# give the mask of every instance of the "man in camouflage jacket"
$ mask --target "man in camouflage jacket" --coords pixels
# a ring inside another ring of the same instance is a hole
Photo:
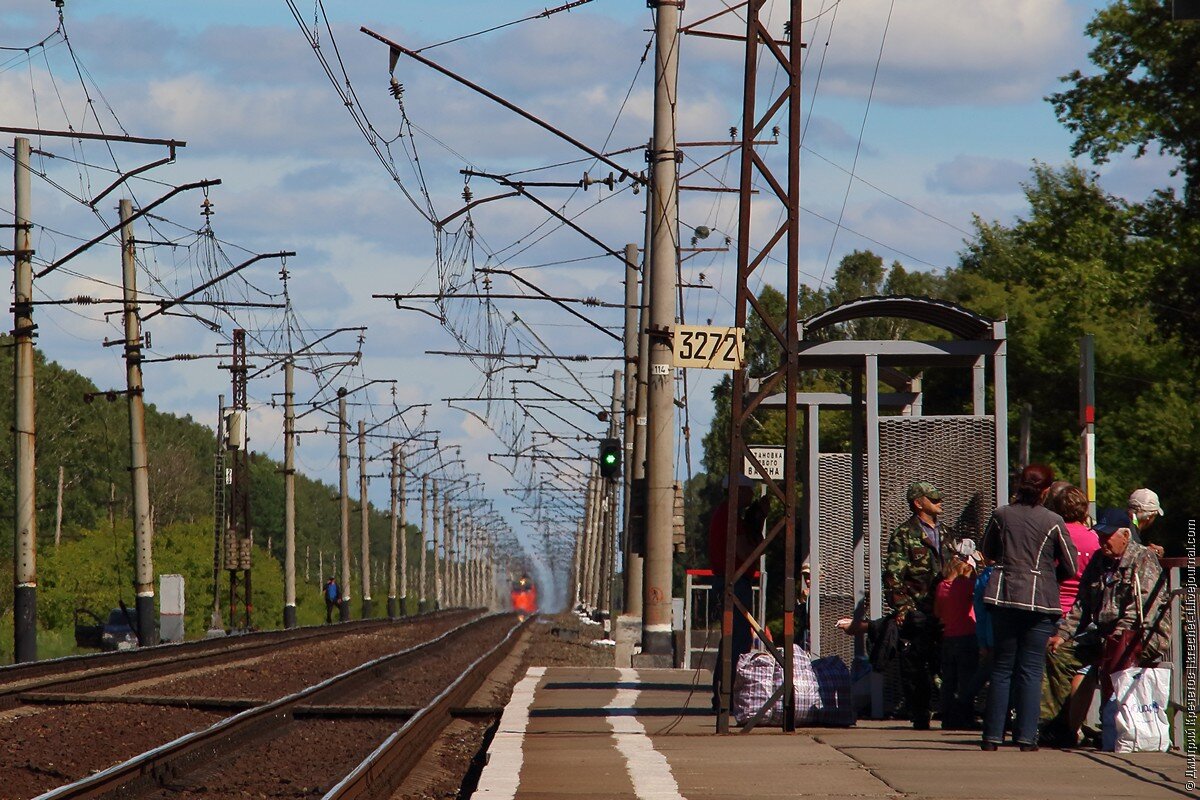
[[[918,481],[909,486],[906,495],[913,514],[896,528],[890,540],[883,576],[885,590],[895,612],[901,640],[899,664],[903,691],[914,728],[922,731],[929,727],[934,676],[938,674],[941,626],[934,614],[935,586],[941,578],[943,565],[951,556],[955,542],[942,530],[937,521],[942,509],[942,493],[930,482]]]
[[[1143,648],[1138,662],[1144,666],[1158,664],[1168,652],[1170,623],[1167,588],[1162,581],[1163,571],[1156,553],[1133,540],[1129,521],[1118,513],[1105,512],[1094,527],[1100,539],[1101,549],[1091,560],[1080,577],[1077,598],[1069,614],[1060,622],[1057,635],[1050,640],[1050,649],[1056,649],[1063,640],[1072,639],[1094,622],[1101,641],[1115,632],[1127,630],[1140,631]]]

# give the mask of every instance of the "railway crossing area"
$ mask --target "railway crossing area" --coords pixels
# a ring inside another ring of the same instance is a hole
[[[810,728],[791,735],[760,728],[747,735],[714,736],[715,716],[710,710],[709,672],[702,670],[533,667],[517,684],[503,714],[474,797],[483,800],[581,800],[650,798],[661,800],[732,798],[771,798],[973,800],[1045,800],[1049,798],[1196,798],[1185,786],[1186,759],[1176,753],[1111,754],[1086,750],[1021,752],[1014,748],[982,753],[975,732],[915,731],[904,721],[861,721],[853,728]]]

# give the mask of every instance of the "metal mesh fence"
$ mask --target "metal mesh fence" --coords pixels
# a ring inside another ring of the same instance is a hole
[[[979,540],[995,506],[995,427],[992,417],[944,416],[888,417],[880,419],[880,481],[882,532],[882,547],[885,555],[892,531],[911,514],[905,494],[912,481],[922,480],[931,482],[944,493],[943,511],[940,521],[944,529],[955,537]]]
[[[852,616],[854,611],[853,530],[852,486],[851,482],[852,458],[850,454],[820,454],[818,469],[818,494],[820,577],[820,628],[821,656],[838,655],[849,665],[854,658],[854,638],[836,629],[835,624],[839,618]]]
[[[945,416],[911,417],[881,417],[880,424],[881,559],[884,563],[892,531],[911,514],[905,492],[914,480],[927,480],[941,489],[945,496],[942,523],[949,534],[978,541],[995,506],[994,421],[989,417]],[[836,619],[854,615],[854,556],[851,472],[851,454],[820,454],[818,504],[820,563],[820,627],[821,655],[838,655],[848,664],[852,664],[855,640],[835,628]],[[885,679],[885,711],[891,711],[898,704],[900,692],[895,664]],[[868,599],[871,592],[867,548],[863,546],[863,565]]]

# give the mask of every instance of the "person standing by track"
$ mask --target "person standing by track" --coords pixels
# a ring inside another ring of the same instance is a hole
[[[912,516],[896,528],[890,540],[884,574],[884,586],[893,608],[901,642],[899,650],[903,693],[914,729],[929,730],[934,679],[939,671],[939,650],[941,642],[941,626],[934,612],[936,586],[956,544],[938,523],[943,497],[941,491],[930,482],[918,481],[910,485],[906,493]]]
[[[1022,751],[1038,750],[1038,722],[1047,643],[1062,615],[1058,582],[1076,576],[1077,553],[1062,516],[1041,505],[1055,477],[1048,466],[1034,464],[1022,469],[1014,503],[995,510],[981,540],[984,556],[997,562],[985,592],[985,603],[991,606],[994,643],[994,661],[985,713],[981,749],[994,752],[1002,741],[1011,698],[1016,714],[1013,737]]]
[[[333,577],[329,576],[323,592],[326,606],[326,624],[331,624],[334,611],[339,607],[340,588]]]

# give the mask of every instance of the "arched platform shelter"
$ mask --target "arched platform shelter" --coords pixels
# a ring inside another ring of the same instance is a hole
[[[809,607],[810,644],[814,655],[840,655],[849,665],[864,645],[834,628],[837,618],[852,616],[860,601],[869,619],[880,618],[887,609],[882,588],[882,570],[891,531],[910,514],[905,494],[910,481],[930,480],[945,493],[943,523],[956,534],[978,539],[993,509],[1008,500],[1006,352],[1005,321],[989,319],[953,303],[921,297],[863,297],[823,311],[801,323],[800,370],[831,369],[850,373],[851,392],[804,392],[795,399],[805,422],[800,466],[805,491],[802,522],[813,579]],[[831,325],[867,318],[903,318],[935,326],[955,338],[937,341],[828,339],[820,334]],[[932,415],[923,414],[922,374],[929,368],[954,368],[970,371],[970,414]],[[821,414],[834,411],[850,414],[851,452],[821,453],[818,434]],[[885,709],[885,685],[881,676],[871,680],[871,716],[882,716]],[[764,408],[782,408],[787,399],[780,394],[762,403]]]

